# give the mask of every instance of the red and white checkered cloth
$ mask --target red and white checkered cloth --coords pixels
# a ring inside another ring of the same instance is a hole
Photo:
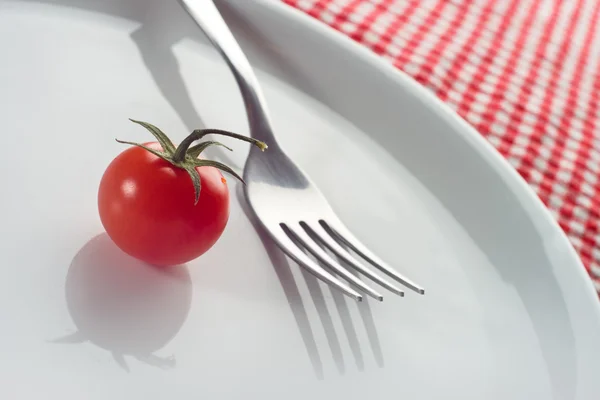
[[[467,120],[499,150],[529,183],[549,208],[579,253],[596,287],[600,293],[600,103],[600,0],[282,0],[342,32],[376,52],[429,88]]]

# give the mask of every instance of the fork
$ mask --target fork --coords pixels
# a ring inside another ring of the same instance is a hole
[[[350,249],[365,262],[396,281],[420,294],[424,294],[424,289],[398,273],[361,244],[343,224],[319,190],[292,160],[286,154],[276,140],[263,94],[250,64],[212,0],[178,0],[225,60],[234,76],[242,95],[247,114],[251,136],[270,145],[268,151],[262,153],[256,148],[251,149],[244,169],[245,195],[251,208],[262,225],[283,252],[313,275],[357,301],[362,301],[362,292],[382,302],[383,296],[341,265],[345,264],[397,295],[404,296],[404,292],[396,284],[367,268],[351,254]],[[334,254],[339,262],[329,255]]]

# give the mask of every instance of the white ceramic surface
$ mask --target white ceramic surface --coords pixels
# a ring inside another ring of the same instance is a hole
[[[205,126],[248,132],[240,97],[226,66],[175,2],[136,0],[0,1],[0,110],[4,151],[0,160],[2,224],[0,286],[0,399],[368,399],[599,399],[600,317],[596,295],[577,256],[544,207],[507,163],[472,129],[424,89],[348,39],[275,0],[223,0],[218,3],[257,69],[283,146],[314,179],[350,228],[381,256],[427,288],[427,295],[387,296],[385,302],[356,304],[305,275],[254,228],[233,179],[229,179],[233,196],[230,222],[221,240],[202,258],[162,275],[125,256],[103,235],[96,208],[97,186],[104,168],[123,147],[112,139],[145,140],[150,137],[126,118],[149,120],[180,140],[193,128]],[[211,155],[241,168],[247,149],[244,144],[232,143],[234,155],[215,152]]]

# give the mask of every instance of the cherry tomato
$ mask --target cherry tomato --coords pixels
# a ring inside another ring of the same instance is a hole
[[[201,183],[200,194],[196,205],[194,201],[194,186],[187,171],[176,166],[143,148],[134,146],[123,151],[110,164],[105,171],[100,184],[98,195],[98,203],[100,219],[108,235],[120,249],[132,256],[153,265],[164,266],[183,264],[200,256],[212,247],[224,231],[229,217],[229,192],[226,181],[218,169],[210,166],[196,167]],[[161,145],[157,141],[143,144],[153,150],[162,151]]]
[[[147,129],[157,141],[142,144],[117,140],[118,142],[131,145],[114,159],[106,169],[100,183],[98,201],[100,218],[107,233],[117,246],[127,254],[153,265],[162,266],[183,264],[200,256],[212,247],[224,231],[229,215],[229,193],[226,181],[219,170],[225,171],[243,182],[242,178],[230,167],[217,161],[201,159],[201,154],[206,148],[216,145],[231,150],[220,142],[206,141],[190,146],[195,142],[210,134],[222,135],[251,143],[263,151],[267,148],[266,144],[258,140],[220,129],[196,129],[176,147],[163,131],[151,124],[131,119],[131,121]]]

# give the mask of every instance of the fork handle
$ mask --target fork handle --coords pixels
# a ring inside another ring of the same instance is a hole
[[[186,10],[224,59],[233,74],[241,92],[247,114],[250,132],[253,138],[266,142],[271,148],[277,145],[272,129],[265,100],[251,65],[212,0],[179,0],[182,6]]]

